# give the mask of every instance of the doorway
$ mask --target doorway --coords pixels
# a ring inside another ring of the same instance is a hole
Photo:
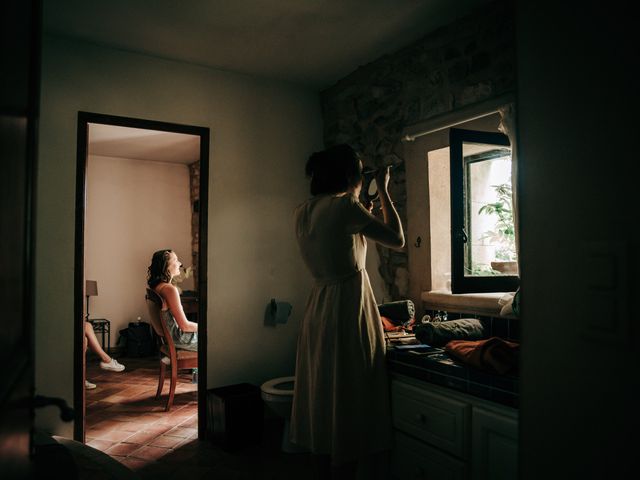
[[[102,332],[98,332],[98,339],[109,353],[117,349],[118,333],[140,317],[147,319],[144,295],[146,269],[155,250],[170,248],[180,255],[183,265],[193,273],[179,285],[187,314],[198,322],[197,424],[198,438],[204,439],[206,422],[207,268],[207,232],[209,128],[85,112],[78,112],[76,199],[76,233],[74,295],[74,369],[75,440],[84,442],[86,434],[84,323],[86,318],[107,317],[104,312],[111,312],[107,322],[107,339],[102,341]],[[185,185],[188,201],[184,203],[185,193],[174,193],[178,201],[172,202],[171,191],[181,188],[176,185]],[[164,405],[168,388],[166,384],[158,405]],[[157,203],[160,198],[164,202],[165,208]],[[102,232],[96,225],[107,227]]]

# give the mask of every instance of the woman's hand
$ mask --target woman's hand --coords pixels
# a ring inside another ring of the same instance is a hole
[[[380,167],[376,176],[376,185],[379,192],[388,192],[388,185],[390,178],[390,165],[385,167]]]
[[[373,209],[373,202],[370,200],[369,200],[365,203],[364,207],[370,212],[368,213],[372,213]]]
[[[398,249],[404,247],[404,232],[397,212],[389,195],[388,189],[388,185],[390,178],[390,166],[380,168],[376,176],[376,180],[383,217],[383,222],[378,221],[372,222],[363,229],[363,233],[370,238],[389,247]]]

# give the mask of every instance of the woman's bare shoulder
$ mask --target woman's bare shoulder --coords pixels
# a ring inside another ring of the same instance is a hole
[[[170,295],[174,295],[178,293],[177,287],[170,283],[162,282],[160,283],[154,287],[154,291],[160,295],[166,297]]]

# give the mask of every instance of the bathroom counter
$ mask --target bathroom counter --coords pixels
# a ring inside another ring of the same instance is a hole
[[[421,353],[421,349],[397,349],[391,346],[387,350],[387,360],[391,372],[401,374],[469,394],[487,400],[511,407],[518,408],[518,377],[511,375],[501,375],[488,373],[465,365],[453,359],[443,351],[425,354]]]

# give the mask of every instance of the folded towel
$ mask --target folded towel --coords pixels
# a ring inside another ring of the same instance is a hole
[[[381,316],[387,317],[391,321],[396,324],[405,324],[415,317],[415,304],[410,300],[403,300],[399,301],[390,302],[378,305],[378,309]]]
[[[479,369],[501,374],[514,373],[518,372],[518,362],[519,344],[515,342],[511,342],[497,337],[493,337],[483,340],[475,341],[453,340],[447,343],[445,347],[445,352],[461,362],[475,367]]]
[[[521,297],[520,288],[518,288],[515,293],[513,300],[512,305],[513,314],[517,317],[521,316],[520,315],[520,299]]]
[[[466,340],[474,340],[483,338],[484,334],[484,328],[481,322],[476,319],[469,318],[439,322],[430,322],[414,326],[413,330],[417,338],[423,343],[434,346],[444,346],[448,341],[461,339]]]
[[[389,332],[394,332],[403,330],[403,329],[402,325],[398,325],[396,324],[387,317],[381,315],[381,319],[383,326],[384,331]]]
[[[514,314],[513,313],[513,308],[512,306],[515,294],[515,292],[506,293],[506,294],[498,300],[498,303],[501,307],[500,316],[510,315]]]

